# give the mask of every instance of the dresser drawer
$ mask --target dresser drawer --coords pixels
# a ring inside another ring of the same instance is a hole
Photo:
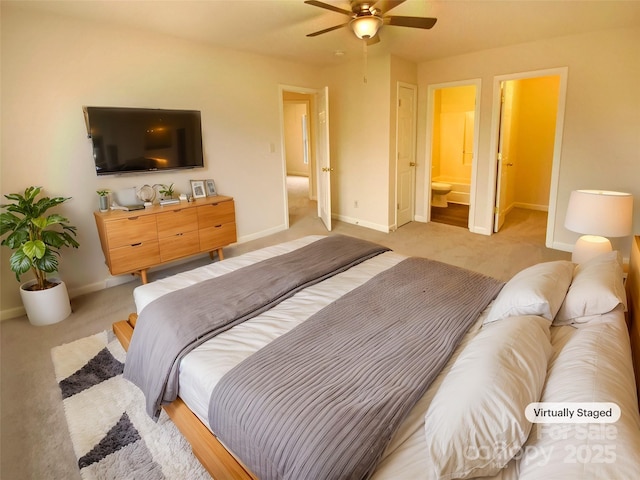
[[[216,251],[219,259],[223,258],[223,248],[236,241],[235,209],[232,197],[220,196],[194,200],[194,202],[175,204],[168,206],[154,205],[139,211],[123,211],[93,212],[105,261],[112,275],[131,273],[140,275],[142,283],[147,283],[147,272],[149,268],[169,262],[206,252],[213,258]]]
[[[223,224],[235,222],[235,210],[233,201],[223,201],[223,202],[206,205],[198,206],[197,211],[199,228],[201,229],[209,227],[214,227]]]
[[[194,231],[186,233],[174,235],[170,237],[160,238],[159,240],[160,252],[160,258],[162,262],[166,262],[187,256],[196,254],[200,252],[200,244],[198,231]]]
[[[157,240],[156,215],[145,215],[120,219],[112,221],[106,222],[106,233],[109,249]]]
[[[158,241],[151,241],[115,248],[110,250],[110,272],[114,275],[140,270],[160,263],[160,255]]]
[[[173,210],[157,214],[157,229],[159,238],[168,237],[189,232],[195,232],[198,228],[198,216],[195,208],[188,208],[187,209]]]
[[[205,228],[200,230],[200,251],[212,251],[230,244],[236,242],[236,228],[235,221],[217,226]]]

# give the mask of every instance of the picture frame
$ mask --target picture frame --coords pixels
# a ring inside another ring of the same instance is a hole
[[[215,196],[218,194],[217,193],[214,181],[212,179],[209,179],[205,180],[205,185],[206,195],[209,196]]]
[[[190,183],[193,196],[194,199],[201,198],[205,198],[207,195],[205,188],[205,182],[202,180],[191,180]]]

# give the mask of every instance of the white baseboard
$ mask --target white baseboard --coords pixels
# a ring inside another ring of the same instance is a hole
[[[493,234],[492,229],[488,229],[484,227],[480,227],[474,226],[469,228],[470,232],[473,233],[485,235],[489,236]]]
[[[355,218],[342,215],[332,215],[332,218],[351,224],[361,226],[389,234],[390,228],[389,226],[381,225]]]
[[[68,292],[71,299],[78,296],[96,292],[108,288],[127,283],[136,280],[136,276],[129,274],[122,274],[124,275],[109,276],[103,280],[71,289]],[[244,236],[238,238],[238,243],[243,243],[286,230],[284,224],[271,229]],[[23,306],[0,310],[0,322],[25,315],[27,314]],[[153,271],[157,271],[176,266],[183,263],[187,263],[194,260],[195,257],[190,257],[150,269]]]
[[[239,237],[237,243],[243,243],[258,239],[267,236],[283,231],[287,229],[286,225],[282,224],[267,230],[265,230],[248,235],[246,235]]]
[[[26,311],[25,311],[24,307],[16,307],[14,308],[6,309],[0,311],[0,322],[10,319],[26,315]]]
[[[515,207],[532,210],[548,212],[549,208],[548,205],[543,205],[524,203],[519,202],[515,202],[511,207]]]

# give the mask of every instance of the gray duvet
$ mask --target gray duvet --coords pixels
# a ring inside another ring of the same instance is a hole
[[[378,275],[365,284],[337,300],[300,325],[263,348],[226,374],[214,389],[209,407],[209,421],[213,431],[261,480],[280,479],[297,480],[362,479],[371,475],[397,428],[446,363],[464,334],[502,287],[502,282],[466,270],[426,259],[411,258]]]
[[[214,336],[265,311],[300,290],[349,268],[389,249],[369,242],[351,237],[335,235],[317,241],[293,251],[165,295],[148,304],[139,315],[128,352],[123,376],[135,384],[145,393],[147,413],[154,418],[158,418],[162,404],[170,403],[178,397],[178,371],[180,359],[194,348]]]

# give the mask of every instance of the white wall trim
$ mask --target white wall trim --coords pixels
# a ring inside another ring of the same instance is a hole
[[[0,311],[0,322],[18,317],[22,316],[27,314],[24,307],[17,307],[13,308],[7,309]]]
[[[356,218],[343,215],[334,214],[331,218],[347,223],[364,227],[372,229],[378,231],[386,233],[390,233],[390,226],[382,225],[371,222],[364,221]]]
[[[69,295],[70,299],[83,295],[92,293],[112,287],[131,282],[137,279],[136,275],[126,274],[110,276],[101,281],[96,282],[77,288],[69,289]],[[244,243],[274,234],[288,229],[284,224],[276,227],[249,235],[239,237],[237,243]],[[27,315],[23,306],[0,310],[0,322],[22,316]],[[165,264],[152,268],[151,271],[159,271],[182,264],[191,262],[195,260],[198,256],[193,256]]]
[[[531,210],[548,212],[549,211],[549,207],[548,205],[528,204],[530,203],[515,202],[512,206],[517,208],[521,208]]]

